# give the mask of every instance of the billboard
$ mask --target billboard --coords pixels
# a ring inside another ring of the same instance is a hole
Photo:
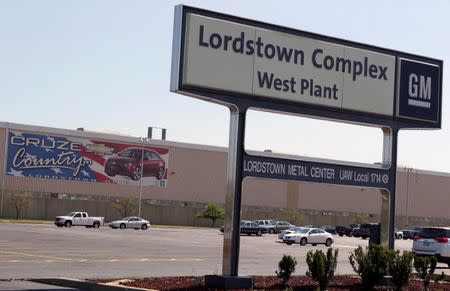
[[[214,99],[209,93],[226,94],[234,96],[239,99],[243,97],[264,98],[273,102],[282,101],[293,102],[301,106],[311,106],[340,111],[398,119],[407,122],[424,123],[426,127],[440,128],[441,108],[442,61],[310,33],[186,6],[177,6],[175,21],[171,91],[197,95],[200,99],[206,95],[208,100]],[[417,106],[417,102],[411,106],[404,106],[404,102],[416,98],[425,98],[429,100],[430,107]],[[417,89],[413,93],[411,86]],[[415,63],[407,65],[407,61]]]
[[[6,171],[7,175],[16,176],[91,182],[113,183],[125,185],[154,185],[165,188],[167,184],[167,172],[169,157],[169,149],[143,145],[108,142],[75,137],[58,136],[9,130],[8,141]]]

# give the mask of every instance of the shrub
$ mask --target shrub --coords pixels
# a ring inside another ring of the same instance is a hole
[[[202,218],[211,219],[212,222],[211,227],[214,227],[215,223],[216,220],[224,217],[224,209],[217,205],[218,204],[210,203],[212,204],[208,204],[206,208],[197,214],[197,218]]]
[[[387,249],[380,245],[374,244],[370,244],[365,250],[360,246],[349,256],[349,260],[352,266],[354,271],[361,277],[362,283],[365,289],[372,289],[379,280],[383,278],[383,276],[387,274],[388,261],[389,257],[389,253]]]
[[[429,290],[429,286],[431,278],[433,275],[437,264],[437,260],[436,257],[426,257],[414,256],[414,267],[416,271],[419,275],[420,277],[423,281],[424,290]],[[443,273],[434,280],[438,281],[441,280],[445,275]]]
[[[393,279],[394,284],[397,286],[397,290],[401,290],[403,286],[407,284],[412,273],[413,261],[413,254],[408,251],[404,251],[401,256],[400,253],[397,249],[396,251],[390,251],[389,268],[389,272]]]
[[[429,257],[426,257],[414,256],[414,267],[416,271],[421,279],[425,279],[426,278],[428,274],[433,274],[436,266],[437,265],[437,261],[433,256],[431,261]]]
[[[283,255],[283,257],[282,258],[278,264],[278,271],[276,271],[276,274],[279,279],[281,279],[283,285],[287,285],[287,283],[289,280],[292,274],[295,270],[295,266],[297,265],[297,262],[295,258],[289,255]]]
[[[333,255],[333,249],[329,248],[327,252],[326,257],[322,250],[308,251],[306,259],[308,266],[308,270],[305,274],[310,277],[319,283],[320,290],[326,290],[328,286],[330,281],[333,277],[336,269],[337,264],[338,250],[336,249]]]

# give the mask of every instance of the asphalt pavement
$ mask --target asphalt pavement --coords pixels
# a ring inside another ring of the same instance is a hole
[[[36,291],[44,291],[48,290],[55,291],[71,291],[69,290],[75,291],[80,289],[67,288],[58,286],[56,286],[27,281],[21,280],[12,280],[10,281],[0,281],[0,290],[4,291],[8,290],[9,291],[17,290]]]
[[[223,235],[217,229],[205,228],[152,228],[145,231],[139,230],[114,230],[105,226],[98,229],[80,227],[60,228],[50,224],[26,224],[0,223],[0,279],[10,279],[60,277],[81,279],[141,277],[146,276],[167,276],[221,274],[222,266]],[[325,246],[312,246],[288,245],[280,243],[276,235],[266,234],[261,237],[242,235],[241,240],[239,267],[239,275],[274,275],[279,261],[284,254],[295,256],[298,262],[295,274],[302,275],[307,271],[306,254],[308,250],[320,249],[327,251]],[[354,274],[348,258],[353,250],[359,245],[366,246],[369,241],[361,239],[335,236],[335,242],[332,247],[339,249],[337,274]],[[396,249],[411,250],[412,240],[395,240]],[[450,274],[446,264],[438,264],[439,272]],[[4,281],[0,281],[0,286]]]

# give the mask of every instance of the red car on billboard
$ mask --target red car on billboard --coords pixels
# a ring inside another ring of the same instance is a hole
[[[109,176],[121,175],[130,177],[133,181],[139,181],[141,177],[141,173],[143,172],[143,177],[155,177],[159,180],[163,179],[165,175],[165,163],[158,153],[150,149],[135,147],[128,147],[106,161],[105,166],[105,173]],[[143,166],[143,170],[142,172],[141,166]],[[142,159],[142,153],[144,154]]]

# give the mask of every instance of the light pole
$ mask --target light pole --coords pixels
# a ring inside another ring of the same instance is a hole
[[[142,192],[142,181],[144,173],[144,168],[143,164],[144,156],[144,142],[148,139],[146,138],[140,138],[141,148],[141,168],[140,177],[139,182],[140,180],[139,187],[139,198],[138,213],[138,217],[141,217],[141,210]]]
[[[5,173],[3,173],[2,181],[1,186],[1,191],[0,208],[0,218],[3,218],[3,211],[4,195],[4,188],[6,173],[6,166],[5,168]],[[6,160],[6,155],[5,158]]]
[[[7,158],[8,150],[9,132],[9,128],[7,128],[6,131],[5,146],[4,157],[5,161],[4,162],[4,166],[5,172],[3,173],[1,186],[1,190],[0,209],[0,218],[3,218],[3,214],[4,202],[5,183],[7,172]]]
[[[407,177],[406,194],[406,226],[409,226],[408,205],[409,207],[409,183],[410,173],[412,172],[413,168],[406,168],[407,172]]]

